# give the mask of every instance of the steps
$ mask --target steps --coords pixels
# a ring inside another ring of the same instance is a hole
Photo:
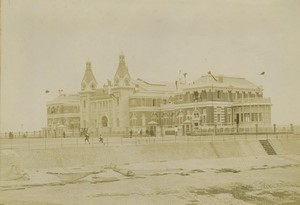
[[[260,144],[261,144],[268,155],[276,155],[276,152],[268,140],[259,140]]]

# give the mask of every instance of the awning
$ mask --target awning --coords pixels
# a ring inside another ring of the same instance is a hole
[[[157,125],[158,123],[154,121],[151,121],[147,124],[150,125]]]
[[[191,121],[190,120],[186,120],[182,123],[185,124],[191,124]]]

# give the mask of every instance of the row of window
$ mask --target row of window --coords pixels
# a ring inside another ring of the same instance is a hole
[[[100,110],[107,110],[111,108],[111,104],[110,101],[106,100],[104,101],[100,101],[91,103],[91,108],[93,111]],[[84,99],[83,103],[83,107],[86,108],[86,102]]]
[[[144,107],[158,107],[162,104],[167,104],[167,99],[148,98],[138,98],[136,99],[130,99],[130,106],[133,107],[139,106]]]
[[[76,113],[80,111],[80,110],[79,106],[63,105],[59,106],[57,106],[49,107],[47,109],[47,113],[49,114],[53,114],[68,113]]]
[[[262,113],[241,113],[240,116],[240,121],[243,122],[259,122],[263,121]]]
[[[225,97],[232,101],[235,99],[245,98],[249,98],[262,97],[262,95],[260,93],[256,92],[255,94],[251,92],[238,91],[234,93],[232,91],[228,91],[228,93],[224,92],[220,90],[215,90],[217,91],[213,92],[213,96],[211,91],[208,92],[204,90],[205,91],[195,91],[191,93],[190,92],[180,95],[175,96],[176,102],[181,102],[185,101],[190,102],[196,102],[204,100],[206,100],[209,98],[211,98],[211,100],[216,99],[224,99]]]

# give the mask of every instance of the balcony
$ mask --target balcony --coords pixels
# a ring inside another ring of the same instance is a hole
[[[271,99],[269,98],[245,98],[243,99],[237,99],[233,101],[235,102],[233,102],[235,106],[240,105],[250,104],[248,105],[256,104],[266,104],[271,105]]]

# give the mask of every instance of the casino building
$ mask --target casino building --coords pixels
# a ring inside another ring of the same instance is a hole
[[[171,130],[175,130],[180,135],[196,135],[204,133],[211,129],[218,130],[226,129],[235,132],[242,128],[271,127],[271,102],[269,98],[264,98],[262,88],[253,84],[244,78],[230,77],[219,75],[213,75],[209,73],[190,83],[186,81],[186,73],[179,73],[178,81],[172,82],[156,83],[148,82],[139,78],[135,79],[131,76],[128,68],[125,62],[125,55],[119,55],[119,63],[114,78],[102,87],[99,87],[92,70],[91,62],[86,62],[86,68],[81,85],[81,89],[77,96],[77,109],[79,116],[80,128],[87,128],[94,133],[100,134],[119,135],[127,135],[130,129],[134,132],[144,132],[148,131],[156,135],[163,135]],[[51,115],[51,104],[48,104],[48,128],[49,126],[49,115]],[[71,102],[67,102],[63,106],[67,106]],[[68,117],[63,118],[68,123]],[[66,125],[70,128],[70,123]]]

